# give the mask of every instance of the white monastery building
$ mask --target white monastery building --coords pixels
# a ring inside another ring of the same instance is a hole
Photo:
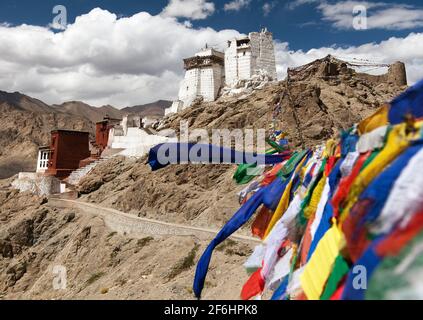
[[[204,101],[208,102],[216,100],[220,90],[224,83],[224,53],[212,49],[206,48],[196,54],[192,57],[184,59],[184,68],[186,71],[184,80],[181,83],[178,98],[178,100],[174,102],[170,108],[166,110],[166,114],[175,113],[191,105],[194,100],[198,97],[202,97]]]
[[[277,80],[275,56],[273,37],[272,33],[264,29],[260,32],[253,32],[244,37],[228,41],[228,46],[224,53],[218,51],[207,47],[193,56],[184,60],[185,77],[180,86],[178,100],[174,102],[170,108],[166,109],[165,115],[176,113],[190,106],[196,98],[200,97],[207,102],[215,101],[223,87],[233,87],[241,80],[250,80],[254,75],[265,74],[272,80]]]
[[[136,115],[125,115],[119,125],[115,125],[109,132],[108,145],[108,149],[105,150],[109,152],[114,150],[117,154],[129,157],[141,157],[147,154],[151,148],[160,143],[173,142],[177,142],[176,138],[171,138],[161,135],[145,125],[146,121],[146,118],[141,119],[141,117]]]
[[[267,31],[267,29],[264,29],[260,32],[253,32],[244,38],[234,39],[228,42],[228,47],[225,52],[225,76],[226,86],[230,87],[235,85],[241,80],[247,80],[253,77],[253,76],[262,72],[268,75],[272,79],[277,80],[275,53],[272,33]]]

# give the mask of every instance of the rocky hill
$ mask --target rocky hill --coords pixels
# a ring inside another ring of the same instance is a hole
[[[170,236],[163,238],[147,237],[136,239],[119,235],[109,230],[102,219],[84,215],[72,210],[55,209],[47,206],[45,200],[27,194],[0,190],[0,299],[193,299],[191,287],[195,261],[208,243],[192,237]],[[251,248],[243,244],[232,241],[219,249],[215,256],[216,261],[226,265],[228,269],[224,277],[213,271],[206,285],[210,290],[205,298],[214,299],[236,299],[238,295],[238,287],[246,280],[235,276],[242,273],[242,260],[251,252]],[[54,270],[58,267],[66,269],[67,288],[63,290],[55,290],[53,282],[57,275]]]
[[[286,132],[288,140],[295,146],[299,146],[303,141],[304,145],[311,146],[325,140],[340,130],[345,129],[369,115],[382,104],[388,102],[406,88],[405,67],[402,74],[397,70],[405,66],[401,63],[395,64],[389,69],[387,74],[382,76],[375,76],[357,72],[344,62],[333,57],[329,56],[302,67],[290,71],[290,79],[276,83],[266,85],[263,90],[254,90],[247,87],[244,92],[230,97],[223,97],[213,103],[199,103],[167,119],[161,128],[171,128],[178,131],[181,119],[188,121],[190,128],[225,129],[245,128],[264,129],[268,130],[270,124],[274,119],[277,123],[277,128]],[[281,110],[273,120],[272,113],[279,102]]]
[[[27,111],[37,113],[46,112],[50,112],[53,110],[50,106],[39,100],[17,92],[11,93],[0,91],[0,105],[12,109],[23,111]]]
[[[98,107],[94,107],[79,101],[71,101],[58,105],[54,105],[52,106],[56,111],[86,118],[95,123],[102,120],[107,115],[112,118],[117,119],[121,119],[126,114],[136,114],[145,117],[147,116],[161,118],[164,116],[164,110],[172,104],[172,101],[162,100],[151,103],[118,109],[109,105]]]

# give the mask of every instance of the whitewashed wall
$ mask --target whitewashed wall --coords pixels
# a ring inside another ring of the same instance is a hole
[[[231,86],[237,82],[238,80],[238,66],[237,51],[236,40],[232,40],[230,43],[229,47],[226,49],[225,54],[225,81],[227,86]]]
[[[250,33],[251,45],[253,57],[254,59],[253,74],[258,72],[260,70],[264,70],[272,79],[276,80],[277,78],[276,68],[275,53],[273,38],[272,34],[269,32],[253,32],[255,33]]]
[[[206,102],[214,101],[217,97],[218,92],[223,83],[223,67],[217,64],[214,64],[209,67],[197,68],[186,71],[185,78],[181,84],[179,92],[179,100],[183,102],[183,108],[190,106],[197,96],[202,96]],[[174,108],[168,111],[174,111]]]
[[[182,81],[179,92],[179,100],[183,102],[184,106],[191,104],[192,102],[198,94],[199,93],[200,75],[200,69],[192,69],[186,71],[184,80]]]
[[[169,138],[157,135],[150,135],[142,129],[138,128],[128,128],[126,135],[122,136],[114,136],[111,142],[111,148],[116,149],[125,149],[119,153],[121,155],[135,157],[141,157],[148,153],[150,149],[156,145],[161,143],[172,142],[176,142],[176,138]]]
[[[59,193],[61,192],[61,184],[60,180],[52,176],[45,176],[41,173],[27,172],[20,172],[17,179],[12,182],[12,187],[16,189],[20,190],[20,192],[26,192],[28,191],[34,194],[41,196],[46,196]]]
[[[177,100],[172,103],[171,107],[165,109],[165,116],[168,116],[175,113],[179,112],[183,107],[183,101]]]
[[[263,32],[254,32],[249,34],[250,43],[237,47],[237,39],[233,39],[225,51],[225,80],[226,86],[232,87],[240,80],[249,80],[254,74],[258,74],[261,70],[266,72],[272,79],[276,80],[277,78],[274,45],[272,33],[265,31]]]
[[[238,51],[238,77],[237,81],[239,80],[246,79],[250,79],[253,73],[252,64],[253,62],[251,49],[244,48],[239,50]]]
[[[214,63],[211,67],[203,68],[200,71],[199,91],[199,95],[203,97],[204,101],[209,102],[213,101],[217,98],[218,92],[222,84],[223,71],[222,66]]]

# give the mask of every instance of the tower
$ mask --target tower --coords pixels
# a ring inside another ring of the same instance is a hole
[[[202,97],[204,101],[213,101],[217,98],[219,91],[223,85],[224,69],[224,53],[206,47],[205,49],[199,52],[192,57],[184,59],[184,69],[186,70],[185,77],[181,84],[179,92],[179,104],[182,109],[190,106],[197,97]]]
[[[248,36],[228,41],[228,46],[225,52],[225,78],[227,86],[233,86],[240,80],[245,80],[250,79],[253,75],[263,72],[275,81],[277,78],[275,57],[275,53],[272,33],[263,28],[261,32],[251,32]]]

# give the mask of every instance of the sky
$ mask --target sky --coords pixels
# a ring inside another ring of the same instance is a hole
[[[274,35],[278,75],[280,80],[285,77],[287,68],[301,65],[330,54],[345,60],[358,59],[381,63],[390,63],[400,60],[406,63],[409,83],[414,83],[423,78],[423,4],[421,0],[342,1],[320,0],[155,0],[132,1],[126,0],[45,0],[41,1],[25,0],[1,0],[0,8],[0,90],[12,92],[19,91],[52,104],[72,100],[79,100],[98,106],[110,104],[119,108],[151,102],[160,99],[175,99],[183,76],[182,59],[192,55],[206,44],[223,50],[228,39],[267,27]],[[378,69],[371,72],[383,72],[387,70]]]

